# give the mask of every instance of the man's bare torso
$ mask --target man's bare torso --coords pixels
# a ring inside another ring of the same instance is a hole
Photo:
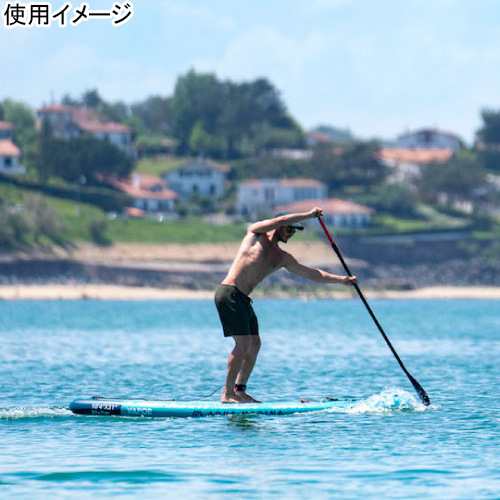
[[[249,295],[255,287],[268,275],[282,267],[286,254],[276,243],[272,241],[268,233],[256,234],[250,231],[248,231],[241,244],[237,254],[225,278],[222,283],[235,286],[244,293]]]

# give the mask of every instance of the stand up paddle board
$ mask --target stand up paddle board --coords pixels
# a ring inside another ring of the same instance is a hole
[[[92,398],[90,399],[79,399],[72,401],[69,408],[74,414],[87,415],[99,415],[108,416],[112,415],[134,417],[200,417],[209,416],[263,414],[264,415],[285,415],[297,413],[314,412],[337,408],[349,408],[353,402],[334,400],[315,402],[275,402],[240,404],[225,404],[213,401],[151,401],[139,399],[114,399]]]

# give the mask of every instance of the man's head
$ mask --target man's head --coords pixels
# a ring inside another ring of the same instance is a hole
[[[285,243],[287,243],[290,238],[294,235],[297,230],[301,231],[305,228],[303,227],[305,226],[294,224],[290,225],[287,225],[281,226],[277,229],[278,241]]]

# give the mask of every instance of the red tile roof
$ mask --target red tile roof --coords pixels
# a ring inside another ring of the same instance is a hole
[[[321,199],[305,200],[276,207],[277,211],[296,212],[301,212],[310,210],[313,208],[318,207],[322,208],[325,213],[334,214],[371,214],[374,210],[366,206],[352,202],[352,201],[335,198],[329,198],[327,199]]]
[[[21,153],[18,147],[10,140],[6,139],[7,140],[0,140],[0,156],[20,157]]]
[[[130,217],[137,218],[141,218],[145,216],[145,211],[135,207],[127,207],[125,210],[126,215]]]
[[[118,123],[112,122],[107,122],[105,123],[97,121],[75,120],[77,124],[81,129],[89,132],[98,133],[118,133],[125,134],[130,132],[129,127]]]
[[[45,106],[39,109],[40,114],[41,113],[47,113],[66,112],[70,112],[75,108],[68,106],[67,106],[60,104],[53,104],[51,105]]]
[[[11,130],[14,128],[12,123],[5,121],[0,121],[0,130]]]
[[[97,133],[130,133],[130,128],[122,124],[114,122],[104,122],[100,120],[98,114],[94,111],[90,109],[82,107],[67,106],[57,104],[40,108],[39,113],[70,113],[73,120],[78,127],[88,132]]]
[[[178,195],[173,191],[168,188],[166,183],[161,178],[153,176],[133,174],[132,178],[124,179],[109,179],[108,182],[116,188],[134,198],[164,200],[174,200],[178,198]],[[156,185],[160,190],[152,190]]]
[[[447,148],[437,149],[428,149],[396,148],[382,148],[378,154],[380,159],[386,161],[397,163],[413,163],[418,164],[441,163],[447,162],[453,155],[453,151]]]

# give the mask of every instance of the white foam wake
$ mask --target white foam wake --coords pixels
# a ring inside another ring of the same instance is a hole
[[[13,407],[11,408],[0,408],[0,420],[11,420],[31,418],[45,418],[67,416],[71,416],[72,412],[65,408],[59,407]]]
[[[388,388],[380,392],[355,403],[344,411],[351,414],[376,413],[388,413],[404,411],[410,411],[419,412],[424,411],[428,408],[422,403],[411,393],[399,388]]]

